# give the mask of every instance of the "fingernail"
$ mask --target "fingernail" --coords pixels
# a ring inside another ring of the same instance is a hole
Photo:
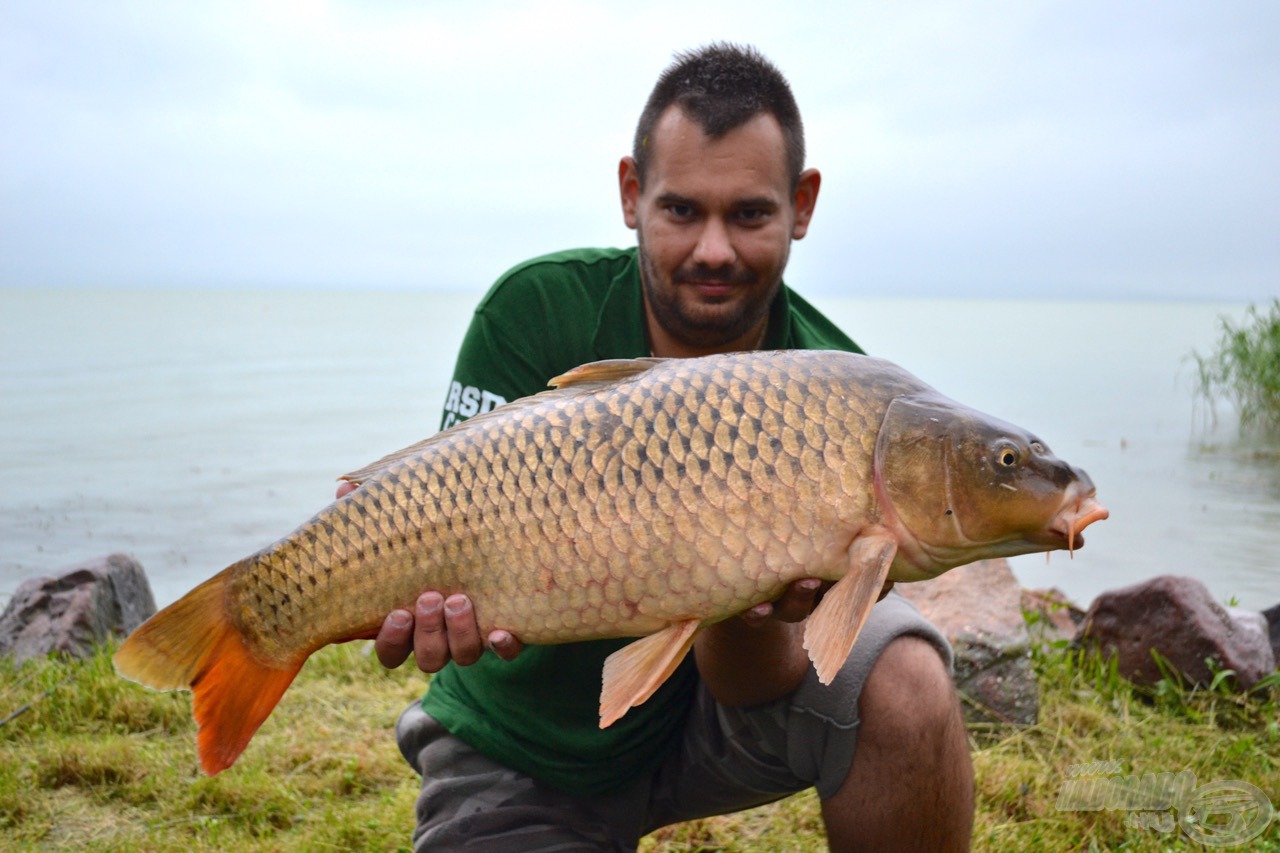
[[[819,589],[822,580],[814,578],[806,578],[798,582],[798,586],[802,589],[808,591],[813,591]]]
[[[444,605],[446,614],[451,615],[457,615],[465,611],[468,603],[467,597],[460,595],[454,595],[445,600]]]
[[[407,611],[401,610],[394,610],[389,616],[388,621],[391,626],[397,628],[404,628],[409,626],[412,621],[412,616]]]

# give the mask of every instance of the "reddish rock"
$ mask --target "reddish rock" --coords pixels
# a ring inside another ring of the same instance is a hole
[[[1278,604],[1262,612],[1262,614],[1268,623],[1269,629],[1269,638],[1277,663],[1280,664],[1280,604]]]
[[[914,603],[924,616],[937,626],[952,644],[955,654],[955,684],[965,706],[966,719],[976,722],[1010,722],[1029,725],[1036,721],[1038,710],[1038,689],[1030,658],[1030,639],[1022,612],[1022,590],[1005,559],[997,559],[960,567],[929,581],[898,584],[894,588]]]
[[[112,635],[123,636],[135,628],[157,610],[148,579],[139,563],[124,554],[114,554],[78,566],[59,576],[28,579],[18,587],[0,618],[0,654],[8,654],[18,661],[57,652],[83,657]]]
[[[1190,577],[1161,576],[1151,580],[1101,594],[1089,608],[1077,639],[1098,646],[1103,652],[1117,655],[1119,672],[1136,683],[1152,685],[1163,677],[1150,652],[1154,649],[1188,680],[1201,685],[1209,685],[1214,677],[1205,660],[1212,659],[1218,668],[1234,670],[1236,687],[1247,690],[1275,669],[1276,659],[1260,620],[1237,619],[1213,599],[1204,584]]]
[[[1270,644],[1268,618],[1264,613],[1234,606],[1224,606],[1224,610],[1240,629],[1256,634],[1265,643]],[[1280,665],[1280,658],[1275,662]]]

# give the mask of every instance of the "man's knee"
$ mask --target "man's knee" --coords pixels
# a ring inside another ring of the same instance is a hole
[[[962,723],[958,697],[946,665],[935,646],[920,637],[905,635],[892,641],[883,651],[869,673],[859,701],[859,716],[863,722],[860,739],[880,733],[887,737],[911,737],[909,743],[922,736],[941,735]]]
[[[823,815],[831,850],[877,850],[882,849],[967,850],[973,815],[973,772],[959,701],[946,666],[935,646],[919,637],[906,635],[889,642],[868,674],[859,702],[860,730],[852,766],[840,790],[823,801]]]

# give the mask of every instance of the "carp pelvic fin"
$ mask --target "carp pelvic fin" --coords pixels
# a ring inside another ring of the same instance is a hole
[[[549,380],[548,385],[558,389],[582,384],[614,382],[641,374],[667,360],[662,358],[644,357],[632,359],[612,359],[593,362],[579,366]]]
[[[283,668],[268,667],[252,656],[241,634],[226,616],[224,603],[225,585],[235,565],[198,586],[180,600],[162,610],[134,631],[112,658],[119,675],[157,690],[190,689],[193,693],[193,714],[198,725],[197,744],[201,768],[212,776],[232,765],[300,670],[302,662]]]
[[[604,665],[600,701],[600,729],[606,728],[622,717],[629,709],[646,701],[671,674],[687,654],[701,625],[699,619],[671,624],[656,633],[640,639],[616,651],[607,658]]]
[[[846,660],[872,607],[877,601],[896,553],[897,544],[890,536],[873,534],[856,539],[850,549],[850,565],[846,574],[828,590],[815,610],[808,618],[804,630],[803,645],[814,665],[821,683],[830,684]]]

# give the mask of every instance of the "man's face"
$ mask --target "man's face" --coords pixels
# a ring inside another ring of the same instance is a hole
[[[671,108],[658,120],[650,140],[652,149],[642,190],[631,157],[623,158],[619,172],[624,218],[629,227],[636,228],[651,343],[658,355],[695,355],[755,346],[763,332],[770,303],[779,288],[791,241],[805,235],[820,181],[817,171],[806,170],[793,194],[787,169],[783,133],[775,118],[762,113],[718,139],[710,138],[676,106]]]

